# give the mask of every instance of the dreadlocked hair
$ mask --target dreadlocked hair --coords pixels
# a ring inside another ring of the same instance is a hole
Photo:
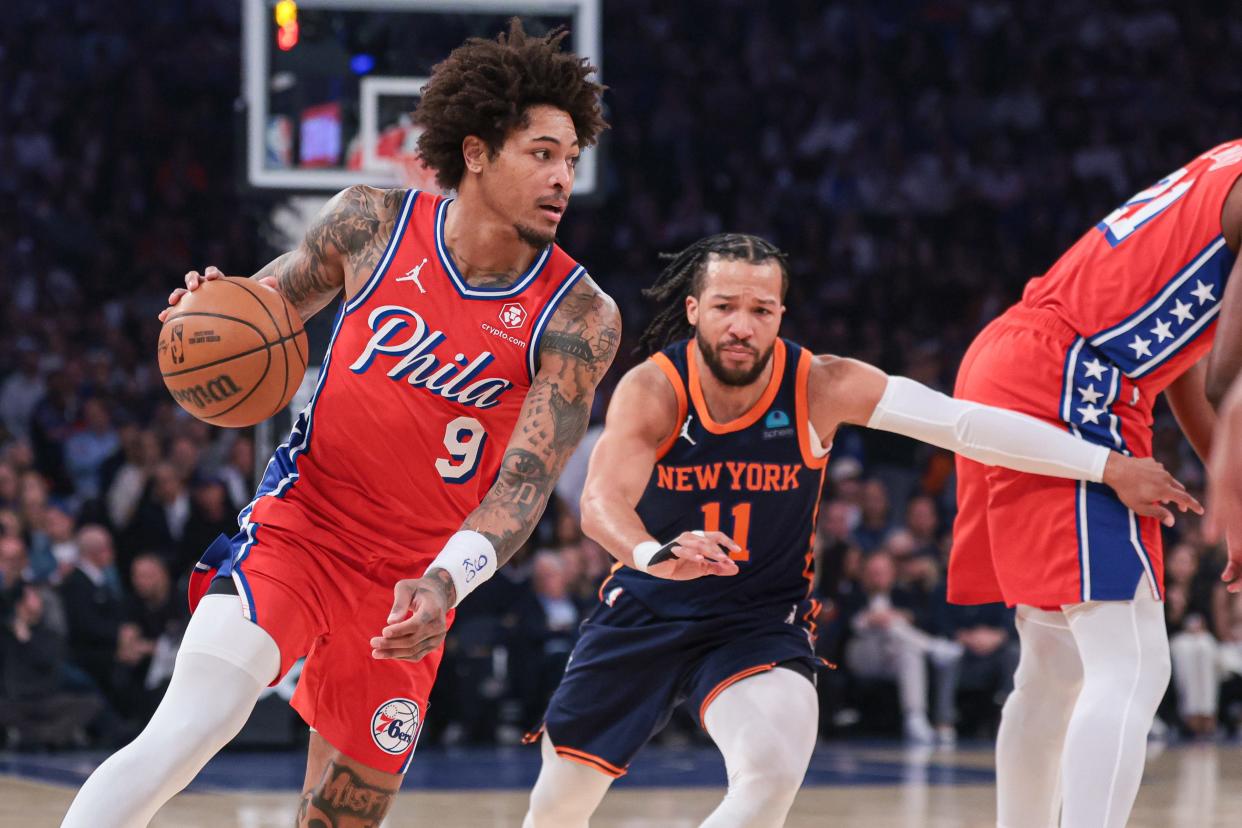
[[[676,253],[662,253],[659,258],[669,262],[653,285],[643,291],[643,296],[659,304],[660,309],[642,333],[638,350],[646,355],[654,354],[673,343],[691,336],[694,330],[686,318],[685,299],[689,296],[697,296],[701,291],[707,263],[710,256],[760,265],[773,259],[779,264],[782,278],[781,295],[783,301],[789,282],[786,254],[768,241],[754,235],[738,233],[723,233],[704,238]]]
[[[519,18],[510,19],[508,31],[493,39],[471,38],[451,52],[445,60],[434,66],[413,117],[424,130],[418,141],[419,154],[436,173],[438,185],[446,189],[457,189],[466,171],[461,142],[472,134],[484,140],[492,157],[500,150],[511,131],[526,125],[528,108],[545,103],[569,114],[581,147],[592,147],[608,124],[603,117],[601,99],[605,87],[590,78],[596,70],[586,59],[560,48],[569,31],[561,26],[540,37],[526,33]]]

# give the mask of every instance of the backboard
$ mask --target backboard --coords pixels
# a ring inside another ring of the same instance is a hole
[[[414,177],[422,187],[433,188],[430,174],[414,170],[411,163],[418,133],[408,118],[433,67],[470,36],[492,38],[507,27],[508,17],[521,16],[528,32],[540,34],[557,25],[569,25],[571,49],[600,67],[600,0],[298,0],[294,12],[295,28],[277,25],[277,0],[243,0],[243,93],[246,109],[246,178],[252,187],[290,192],[329,193],[357,183],[388,188]],[[597,153],[584,151],[575,183],[575,194],[593,193],[597,182]],[[290,5],[281,10],[287,20]]]

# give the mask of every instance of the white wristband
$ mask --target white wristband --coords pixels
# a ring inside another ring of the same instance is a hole
[[[491,543],[484,535],[472,530],[461,530],[452,535],[428,569],[441,568],[451,576],[455,589],[455,608],[472,591],[495,574],[497,567],[497,554]]]
[[[663,545],[657,541],[652,540],[643,542],[634,547],[633,554],[634,563],[637,570],[646,573],[652,557],[662,549]]]

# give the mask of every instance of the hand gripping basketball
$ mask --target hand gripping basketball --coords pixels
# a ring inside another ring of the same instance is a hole
[[[217,426],[244,427],[263,421],[287,405],[300,385],[306,366],[308,353],[306,335],[299,315],[274,288],[275,281],[225,277],[214,266],[201,275],[195,270],[185,276],[186,287],[175,290],[169,297],[170,307],[159,315],[164,324],[160,334],[157,354],[162,377],[174,399],[193,416]]]

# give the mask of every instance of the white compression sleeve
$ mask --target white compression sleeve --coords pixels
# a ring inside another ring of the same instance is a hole
[[[952,451],[986,465],[1004,466],[1018,471],[1097,482],[1101,480],[1111,450],[1079,439],[1049,424],[1023,414],[950,397],[904,377],[890,377],[885,392],[866,425],[871,428],[902,434]]]
[[[607,792],[613,780],[601,772],[563,758],[557,754],[546,730],[541,739],[542,768],[531,794],[529,809],[521,828],[587,828],[589,820]]]
[[[1046,611],[1028,606],[1018,606],[1016,623],[1021,643],[1021,656],[1014,678],[1014,688],[1004,705],[996,746],[998,828],[1056,828],[1060,811],[1062,762],[1066,735],[1082,685],[1083,673],[1082,659],[1067,620],[1060,611]]]
[[[699,828],[778,828],[783,825],[808,768],[815,744],[818,727],[818,699],[814,685],[803,676],[791,670],[779,667],[741,680],[723,690],[708,708],[704,716],[706,729],[724,756],[728,777],[728,790],[722,802]]]
[[[62,828],[138,828],[147,825],[158,810],[193,779],[206,762],[241,730],[264,687],[274,678],[279,667],[278,646],[264,630],[242,617],[239,600],[235,595],[206,595],[194,613],[180,649],[169,688],[150,722],[137,738],[98,767],[81,788],[62,823]]]
[[[1145,579],[1141,579],[1133,601],[1088,602],[1064,608],[1066,616],[1084,665],[1083,685],[1067,730],[1062,766],[1063,796],[1061,828],[1125,828],[1138,791],[1146,758],[1147,735],[1170,679],[1170,661],[1162,603],[1154,599]]]

